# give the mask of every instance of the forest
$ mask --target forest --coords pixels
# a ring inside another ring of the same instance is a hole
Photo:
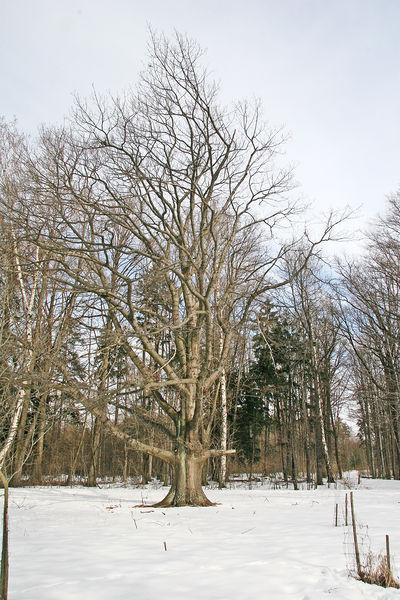
[[[297,488],[301,481],[312,487],[340,478],[345,470],[357,469],[373,477],[400,479],[400,389],[399,372],[400,192],[388,198],[385,211],[366,234],[365,253],[350,260],[332,259],[325,248],[340,237],[348,216],[332,212],[318,231],[298,227],[303,207],[292,199],[292,173],[281,167],[278,158],[285,140],[282,132],[266,126],[260,105],[243,102],[228,108],[219,105],[218,89],[202,65],[202,51],[196,44],[177,34],[173,41],[153,35],[147,67],[134,90],[121,96],[78,98],[64,127],[43,127],[34,142],[22,134],[15,123],[0,122],[0,469],[10,486],[83,483],[91,487],[103,481],[146,483],[156,478],[171,488],[159,506],[209,505],[203,486],[212,479],[223,488],[234,475],[250,480],[267,475]]]

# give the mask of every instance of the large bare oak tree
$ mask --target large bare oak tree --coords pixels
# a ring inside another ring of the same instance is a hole
[[[69,126],[59,130],[43,130],[40,149],[31,160],[31,197],[29,234],[38,246],[48,251],[58,263],[57,276],[60,288],[73,290],[78,303],[90,305],[91,327],[98,317],[107,323],[107,345],[99,351],[100,363],[96,394],[84,379],[70,373],[68,364],[60,365],[64,381],[75,394],[76,400],[90,410],[96,419],[133,448],[169,463],[173,473],[172,486],[162,505],[209,505],[201,485],[202,468],[209,458],[235,452],[229,449],[212,448],[210,425],[216,417],[221,380],[234,337],[241,330],[256,302],[271,289],[285,283],[275,275],[275,267],[298,244],[279,242],[280,225],[288,225],[296,209],[284,198],[290,184],[290,173],[274,168],[274,158],[282,142],[282,135],[265,127],[259,108],[241,104],[223,111],[217,104],[217,89],[201,66],[201,52],[197,45],[178,35],[172,43],[163,37],[152,36],[147,69],[143,72],[136,90],[121,98],[103,99],[96,95],[90,102],[77,101]],[[129,364],[124,390],[103,386],[106,367],[116,348],[123,351]],[[124,410],[158,430],[158,444],[140,438],[140,428],[129,426],[129,418],[119,422],[113,417],[125,393]],[[299,240],[306,263],[316,244]],[[157,411],[146,411],[138,397],[155,401]],[[329,237],[332,225],[330,221],[322,237]]]

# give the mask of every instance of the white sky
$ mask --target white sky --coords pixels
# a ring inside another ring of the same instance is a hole
[[[15,117],[23,129],[33,133],[40,123],[60,123],[72,104],[72,94],[89,95],[93,84],[98,91],[118,92],[133,84],[146,58],[147,26],[170,34],[175,29],[196,39],[207,51],[206,60],[216,79],[220,80],[223,102],[245,97],[261,99],[265,116],[274,127],[284,125],[291,138],[286,147],[288,161],[296,164],[296,179],[301,185],[297,193],[322,211],[345,206],[360,207],[360,217],[351,227],[364,226],[371,217],[384,208],[386,195],[400,188],[400,0],[175,0],[0,0],[0,113],[8,119]]]

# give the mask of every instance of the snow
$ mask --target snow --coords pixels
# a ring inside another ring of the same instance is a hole
[[[72,487],[43,487],[10,489],[10,571],[9,600],[130,600],[136,598],[143,600],[240,600],[256,598],[310,600],[332,599],[351,600],[387,600],[399,597],[400,591],[362,583],[348,576],[351,528],[344,525],[345,486],[341,485],[312,490],[272,489],[271,483],[265,482],[250,490],[247,486],[207,490],[208,497],[218,504],[208,508],[151,508],[151,503],[160,500],[166,492],[164,488],[109,485],[98,488]],[[393,571],[397,576],[396,554],[400,558],[400,482],[362,479],[360,486],[353,482],[357,521],[366,525],[373,550],[384,550],[386,532],[390,535]],[[339,527],[334,522],[335,504],[339,504]],[[361,542],[365,532],[364,527],[360,532]]]

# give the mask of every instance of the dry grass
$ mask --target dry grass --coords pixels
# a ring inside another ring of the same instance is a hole
[[[355,577],[366,583],[378,585],[385,588],[390,587],[398,589],[400,588],[400,582],[394,577],[388,564],[386,556],[369,552],[367,556],[361,572]]]

